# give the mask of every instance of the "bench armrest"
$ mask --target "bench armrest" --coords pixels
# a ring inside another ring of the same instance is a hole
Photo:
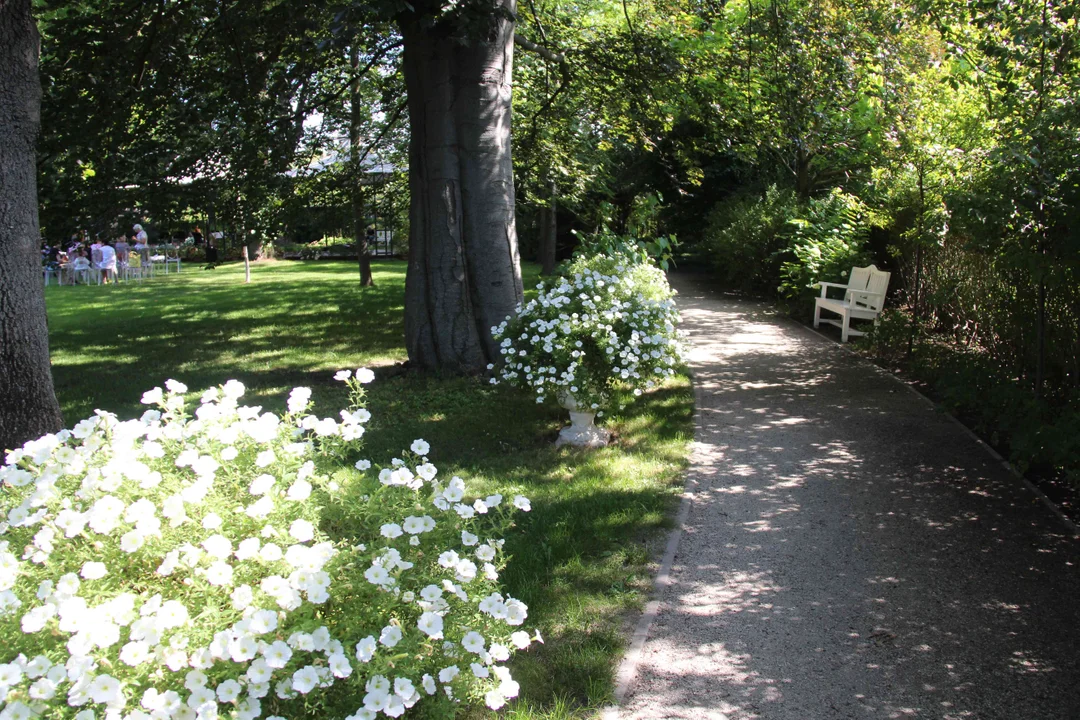
[[[866,291],[860,291],[850,290],[845,294],[844,303],[849,306],[858,303],[864,303],[868,305],[874,300],[879,301],[873,304],[877,305],[877,310],[880,311],[885,297],[885,293],[877,293]]]
[[[885,298],[885,293],[877,293],[865,291],[849,290],[846,294],[845,299],[856,297],[875,298]]]
[[[829,287],[847,289],[849,285],[845,284],[828,282],[817,282],[812,287],[821,287],[821,298],[827,298],[827,291]]]

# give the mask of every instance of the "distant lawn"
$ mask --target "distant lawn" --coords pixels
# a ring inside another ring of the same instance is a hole
[[[651,581],[651,566],[681,486],[691,434],[692,396],[688,379],[683,375],[608,420],[617,444],[601,451],[556,450],[552,444],[566,414],[557,408],[537,405],[527,396],[482,380],[396,372],[386,367],[370,387],[369,408],[373,414],[365,454],[384,463],[418,437],[428,440],[441,475],[462,474],[478,494],[522,492],[533,499],[533,509],[509,535],[506,548],[513,558],[503,576],[508,592],[530,605],[529,627],[538,626],[548,641],[513,661],[523,697],[508,708],[509,717],[526,718],[582,717],[611,699],[614,664],[624,647],[626,618],[642,603]],[[344,401],[342,386],[331,379],[334,369],[388,366],[405,359],[403,344],[404,262],[375,262],[375,288],[360,289],[354,264],[281,262],[253,266],[253,283],[244,286],[242,266],[227,266],[118,287],[50,287],[47,292],[56,388],[69,425],[100,407],[127,417],[141,413],[141,392],[172,377],[187,383],[193,392],[237,377],[249,388],[246,401],[281,410],[289,387],[312,386],[317,413],[330,413]],[[525,267],[527,289],[536,283],[536,267]]]
[[[241,379],[261,402],[295,385],[309,384],[332,369],[403,362],[403,288],[406,265],[402,262],[374,263],[375,288],[359,288],[357,267],[349,263],[253,263],[251,284],[243,284],[243,266],[235,263],[204,271],[198,266],[143,282],[108,286],[48,287],[46,292],[54,377],[65,420],[70,424],[100,408],[135,413],[143,391],[173,376],[195,389],[218,384],[229,378]]]

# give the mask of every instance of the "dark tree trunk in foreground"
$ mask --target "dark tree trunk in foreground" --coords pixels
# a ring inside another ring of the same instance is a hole
[[[499,356],[489,330],[513,311],[523,297],[515,222],[515,195],[510,147],[513,22],[493,14],[487,37],[471,38],[467,45],[455,42],[446,28],[421,24],[421,3],[417,11],[398,18],[404,41],[404,63],[411,127],[410,152],[410,239],[406,291],[406,344],[410,361],[417,366],[461,372],[481,371]],[[512,14],[516,9],[515,0],[504,0],[504,7]]]
[[[361,99],[359,69],[359,48],[353,47],[350,52],[350,65],[354,74],[351,85],[350,128],[350,160],[353,170],[353,176],[351,184],[351,204],[354,240],[357,250],[361,287],[373,286],[370,251],[367,240],[364,207],[364,195],[360,179],[362,175],[360,164]]]
[[[50,365],[39,239],[35,146],[40,118],[41,91],[38,73],[38,36],[29,0],[0,0],[0,451],[21,446],[26,440],[61,429],[63,422],[54,391]]]

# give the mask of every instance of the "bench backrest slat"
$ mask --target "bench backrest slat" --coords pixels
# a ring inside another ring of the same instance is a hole
[[[855,267],[851,270],[847,287],[848,291],[866,290],[871,276],[871,272],[869,267]]]
[[[853,268],[851,274],[852,280],[858,280],[859,284],[854,286],[849,281],[848,296],[852,305],[875,312],[880,312],[884,303],[884,298],[891,277],[891,273],[878,270],[876,266],[872,265],[864,268]],[[860,293],[862,289],[867,294]],[[865,284],[862,283],[865,276]]]

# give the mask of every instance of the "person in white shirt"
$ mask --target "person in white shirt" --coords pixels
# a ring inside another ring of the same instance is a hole
[[[102,245],[100,250],[101,254],[101,260],[98,266],[103,274],[103,279],[105,283],[116,280],[117,259],[115,250],[109,243],[109,241],[105,241]]]

